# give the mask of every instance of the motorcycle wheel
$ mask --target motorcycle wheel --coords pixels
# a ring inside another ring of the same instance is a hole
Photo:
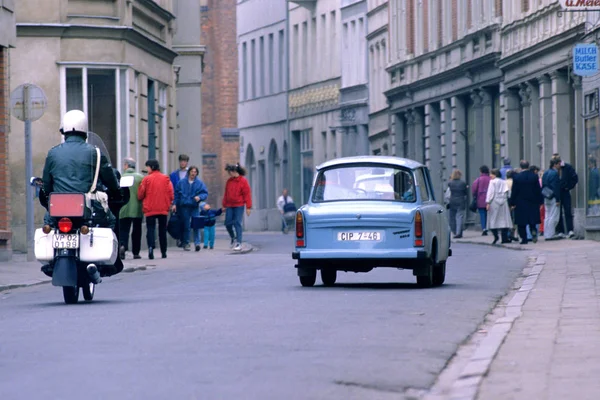
[[[82,290],[83,296],[86,301],[92,301],[94,296],[95,290],[95,284],[91,282],[90,282],[86,285],[82,286]]]
[[[64,302],[67,304],[75,304],[78,302],[79,296],[79,287],[64,286],[63,288],[63,292]]]

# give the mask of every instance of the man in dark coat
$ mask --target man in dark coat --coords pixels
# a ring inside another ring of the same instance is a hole
[[[571,238],[574,236],[574,230],[572,208],[571,194],[570,191],[575,188],[578,182],[578,176],[573,166],[563,161],[558,153],[554,153],[552,159],[559,163],[559,170],[561,193],[560,199],[561,211],[559,221],[556,230],[557,233],[563,234],[567,233],[568,237]],[[566,226],[566,233],[565,230],[565,224]]]
[[[528,224],[532,235],[532,241],[537,243],[537,232],[536,225],[541,223],[539,208],[543,201],[538,175],[529,170],[529,162],[522,160],[519,165],[523,172],[513,175],[513,182],[510,200],[510,205],[514,208],[515,216],[515,222],[518,226],[518,231],[521,238],[521,244],[528,244],[526,228]]]

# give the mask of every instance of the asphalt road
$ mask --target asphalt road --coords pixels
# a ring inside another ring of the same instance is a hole
[[[246,238],[261,249],[249,254],[199,257],[199,262],[116,276],[98,286],[94,303],[64,306],[60,289],[45,285],[0,294],[0,399],[377,399],[400,398],[407,388],[428,389],[461,342],[473,331],[521,272],[528,253],[475,245],[454,245],[454,255],[448,263],[447,284],[435,289],[418,289],[411,271],[378,269],[366,274],[339,274],[337,286],[301,288],[293,265],[291,236],[247,234]]]

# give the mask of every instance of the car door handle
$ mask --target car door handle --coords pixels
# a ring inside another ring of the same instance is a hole
[[[441,214],[445,211],[442,209],[438,209],[437,212],[439,214]]]

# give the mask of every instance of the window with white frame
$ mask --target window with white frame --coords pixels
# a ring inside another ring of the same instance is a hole
[[[61,110],[63,114],[71,110],[78,109],[87,114],[89,130],[99,135],[102,139],[108,151],[112,163],[118,165],[123,157],[127,155],[129,136],[127,120],[128,116],[127,107],[128,92],[127,69],[107,66],[63,66],[61,73]]]

